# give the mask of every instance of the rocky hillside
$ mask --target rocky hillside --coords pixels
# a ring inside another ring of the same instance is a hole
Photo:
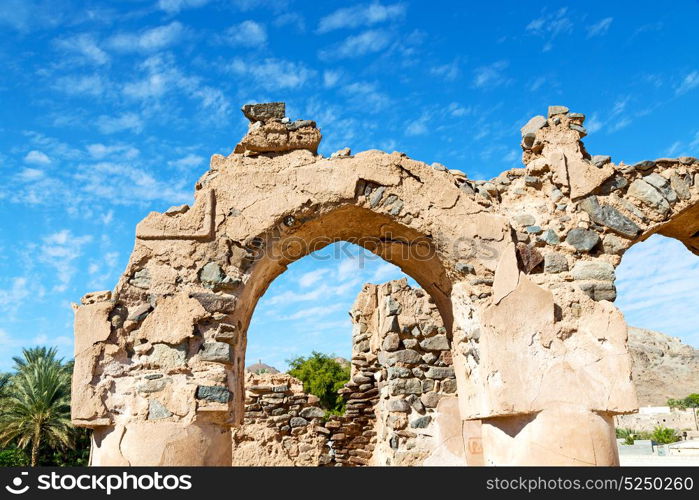
[[[655,331],[629,327],[629,347],[633,361],[632,373],[638,396],[640,406],[664,406],[669,398],[682,398],[691,393],[699,393],[699,350],[681,342],[678,338],[671,337]]]

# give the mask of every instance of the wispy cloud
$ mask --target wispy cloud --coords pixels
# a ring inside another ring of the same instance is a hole
[[[267,90],[279,90],[294,89],[302,87],[310,80],[316,76],[316,71],[308,67],[303,63],[280,59],[269,58],[258,61],[248,61],[236,57],[228,67],[228,71],[238,76],[252,80],[255,85]]]
[[[296,12],[289,12],[278,15],[274,20],[273,23],[275,27],[285,27],[290,26],[294,28],[299,32],[304,32],[306,28],[306,24],[305,20],[303,16]]]
[[[696,296],[696,284],[699,280],[699,260],[678,241],[656,235],[644,242],[637,244],[625,254],[617,271],[618,298],[616,304],[624,313],[628,323],[637,327],[656,330],[669,335],[692,339],[695,345],[699,346],[699,312],[692,297]]]
[[[174,21],[169,24],[148,29],[143,30],[137,33],[120,33],[113,36],[107,40],[107,46],[114,50],[122,52],[152,52],[164,49],[179,42],[182,38],[185,32],[183,25],[177,21]]]
[[[205,84],[201,76],[188,74],[181,70],[176,63],[175,58],[172,54],[166,53],[148,57],[139,67],[142,73],[141,77],[124,84],[122,90],[125,97],[140,101],[145,101],[151,110],[157,109],[167,95],[176,95],[197,101],[202,112],[200,119],[215,120],[220,124],[223,120],[227,120],[230,103],[228,99],[220,89]]]
[[[16,277],[11,280],[11,284],[9,288],[0,288],[0,311],[11,313],[17,310],[22,303],[30,294],[30,286],[27,278],[23,277]]]
[[[511,80],[505,76],[504,72],[509,65],[509,61],[501,60],[488,65],[479,67],[474,71],[473,86],[480,89],[492,89],[509,83]]]
[[[675,95],[681,95],[686,93],[698,87],[699,85],[699,71],[695,70],[686,75],[682,80],[680,84],[676,88]]]
[[[51,163],[51,159],[47,155],[41,151],[35,150],[31,150],[25,155],[24,160],[25,163],[37,165],[47,165]]]
[[[632,117],[628,111],[628,105],[631,100],[631,96],[627,95],[618,98],[613,104],[611,108],[604,117],[598,111],[592,114],[586,124],[587,130],[592,133],[599,131],[603,129],[610,133],[615,132],[624,128],[632,123]]]
[[[267,41],[267,32],[265,26],[252,20],[247,20],[226,29],[223,40],[233,46],[250,47],[260,47],[265,45]]]
[[[68,95],[83,97],[89,96],[98,97],[104,95],[108,88],[108,84],[105,77],[99,74],[82,74],[78,75],[67,75],[59,77],[53,83],[53,88]]]
[[[201,156],[193,154],[189,154],[185,156],[174,160],[168,161],[168,165],[178,169],[185,169],[187,170],[199,167],[205,162],[205,158]]]
[[[54,288],[55,291],[61,292],[67,289],[77,269],[74,263],[82,254],[83,247],[92,241],[92,236],[88,235],[80,236],[75,236],[69,229],[64,229],[43,238],[43,242],[39,250],[38,261],[54,268],[56,272],[56,279],[58,283]]]
[[[388,32],[381,30],[368,30],[359,34],[350,36],[341,42],[326,49],[320,51],[319,55],[323,59],[340,59],[361,57],[367,54],[378,52],[386,48],[390,44],[391,38]]]
[[[555,12],[549,13],[544,10],[541,16],[532,20],[526,27],[526,32],[540,37],[544,39],[545,43],[542,50],[546,52],[553,48],[553,41],[558,37],[562,35],[572,33],[574,25],[568,14],[568,9],[564,7],[559,9]]]
[[[102,161],[97,163],[79,164],[73,178],[80,182],[82,195],[108,202],[113,205],[128,205],[158,200],[174,203],[180,203],[191,202],[192,195],[189,188],[183,180],[174,183],[160,180],[147,170],[135,164]]]
[[[330,88],[335,86],[339,82],[342,75],[341,71],[333,70],[325,70],[323,73],[323,83],[326,88]]]
[[[97,120],[97,125],[100,131],[105,134],[111,134],[126,131],[131,131],[137,133],[141,132],[143,128],[143,122],[139,115],[132,112],[127,112],[114,116],[100,115]]]
[[[209,0],[158,0],[158,7],[163,10],[169,13],[176,13],[188,8],[194,8],[203,6],[209,2]]]
[[[613,17],[607,17],[587,27],[587,37],[590,38],[605,35],[608,31],[613,21]]]
[[[369,111],[376,112],[381,110],[390,103],[390,98],[385,94],[379,90],[377,85],[373,83],[363,82],[355,82],[342,87],[342,92],[351,98],[357,100],[361,99],[362,103],[367,106]]]
[[[56,40],[56,46],[67,53],[78,55],[83,61],[100,65],[104,65],[110,61],[110,57],[98,44],[96,38],[92,35],[85,33],[66,38]]]
[[[450,82],[456,80],[460,74],[460,66],[459,61],[455,59],[455,60],[449,63],[441,65],[430,67],[430,74],[438,77]]]
[[[385,5],[376,2],[371,4],[364,4],[356,5],[339,9],[321,19],[317,28],[317,32],[322,34],[331,31],[344,28],[368,27],[380,23],[403,18],[406,11],[406,6],[400,3]]]
[[[423,113],[419,118],[414,120],[410,121],[405,130],[405,135],[411,137],[427,134],[429,130],[428,125],[431,116],[427,113]]]
[[[86,146],[86,150],[92,159],[102,159],[106,157],[130,160],[134,159],[139,156],[140,152],[137,148],[127,144],[117,144],[107,145],[100,143],[94,143]]]
[[[327,269],[323,269],[321,268],[305,273],[299,278],[298,282],[301,287],[305,288],[309,287],[313,285],[322,279],[330,271]]]

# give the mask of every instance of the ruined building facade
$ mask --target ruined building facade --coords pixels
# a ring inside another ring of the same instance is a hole
[[[248,133],[229,156],[215,155],[195,188],[195,203],[148,215],[136,228],[136,243],[127,268],[113,291],[88,294],[76,308],[73,423],[94,429],[93,463],[108,465],[229,465],[236,454],[231,444],[244,422],[246,396],[244,367],[247,327],[258,299],[288,264],[336,240],[359,244],[396,265],[419,283],[440,314],[447,342],[456,385],[449,417],[460,422],[462,447],[483,452],[460,455],[463,464],[575,464],[610,465],[618,463],[612,417],[636,410],[627,345],[627,325],[615,305],[614,271],[628,247],[656,233],[675,238],[699,255],[699,163],[695,158],[661,159],[629,165],[587,153],[582,142],[584,117],[561,106],[550,106],[547,116],[535,116],[522,129],[523,167],[506,171],[490,181],[474,181],[439,164],[427,165],[399,153],[341,151],[327,159],[316,153],[321,134],[313,121],[285,119],[283,105],[273,103],[243,108],[251,122]],[[425,339],[400,337],[396,351],[382,350],[370,340],[386,331],[383,324],[366,336],[370,351],[359,377],[374,375],[380,401],[384,390],[414,391],[428,377],[383,378],[383,371],[448,369],[425,361],[416,348]],[[409,430],[413,412],[388,411],[385,421],[377,404],[375,432]],[[396,450],[378,453],[386,441],[376,438],[373,454],[394,460]],[[356,398],[359,413],[374,395]],[[374,313],[380,318],[385,305],[377,300]]]

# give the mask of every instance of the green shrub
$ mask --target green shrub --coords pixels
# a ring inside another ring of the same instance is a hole
[[[350,379],[350,367],[341,365],[330,356],[314,351],[308,358],[300,357],[288,361],[291,368],[288,373],[302,382],[305,391],[314,395],[320,399],[320,405],[331,413],[340,414],[344,412],[344,399],[336,392],[343,387]]]
[[[0,450],[0,467],[24,467],[29,465],[29,458],[23,450],[13,447]]]
[[[651,435],[651,439],[655,442],[659,444],[668,444],[673,443],[679,440],[675,430],[670,428],[667,428],[663,426],[657,426],[654,430]]]

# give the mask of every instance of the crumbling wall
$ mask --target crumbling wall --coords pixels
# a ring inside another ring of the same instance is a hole
[[[250,130],[229,156],[215,155],[195,188],[195,203],[149,214],[136,228],[136,243],[125,272],[113,291],[88,294],[76,308],[72,422],[95,429],[94,463],[156,465],[176,464],[211,465],[230,463],[230,449],[221,438],[244,421],[244,363],[247,327],[258,299],[288,264],[331,242],[343,240],[358,243],[402,268],[432,297],[452,338],[451,349],[461,418],[474,434],[469,439],[482,440],[484,461],[493,464],[617,464],[612,416],[635,411],[637,403],[630,375],[626,323],[613,305],[615,270],[627,248],[657,232],[678,239],[694,252],[699,252],[699,162],[695,158],[661,159],[629,165],[589,154],[582,143],[584,116],[561,106],[550,106],[547,116],[535,116],[522,129],[523,168],[509,170],[489,181],[471,181],[465,173],[409,159],[405,154],[368,151],[352,155],[347,149],[327,159],[316,154],[321,132],[311,120],[288,121],[281,103],[246,107]]]

